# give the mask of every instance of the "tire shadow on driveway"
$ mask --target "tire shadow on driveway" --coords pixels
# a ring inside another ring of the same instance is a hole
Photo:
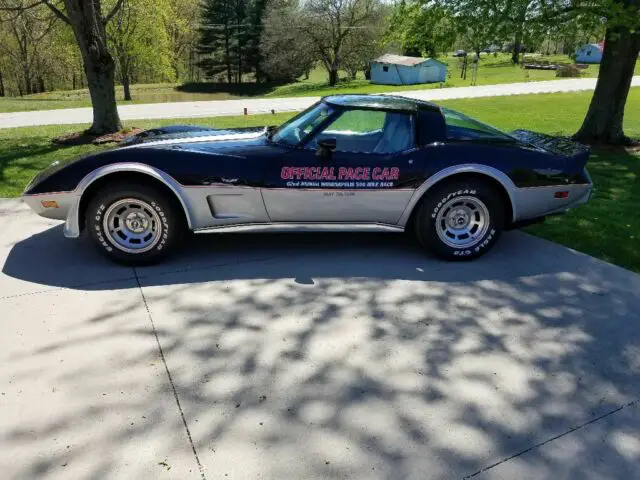
[[[310,282],[313,277],[347,278],[352,277],[368,277],[392,279],[449,281],[474,281],[547,274],[587,267],[594,259],[520,233],[506,233],[493,251],[478,260],[466,262],[446,262],[430,256],[411,236],[398,234],[352,233],[220,234],[190,235],[180,249],[159,265],[134,269],[114,264],[98,253],[86,238],[68,240],[62,236],[62,226],[55,226],[16,242],[7,254],[2,271],[6,276],[36,285],[87,290],[112,289],[110,282],[140,277],[152,284],[164,285],[168,280],[167,274],[192,273],[183,277],[172,275],[171,282],[190,282],[193,274],[200,270],[199,279],[228,280],[247,278],[282,278],[294,275],[300,283]],[[296,260],[291,263],[281,264],[282,259]]]

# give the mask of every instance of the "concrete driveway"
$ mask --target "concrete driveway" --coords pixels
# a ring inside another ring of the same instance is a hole
[[[136,270],[114,266],[96,255],[88,242],[63,240],[61,226],[31,214],[17,201],[0,205],[0,362],[0,469],[3,479],[427,479],[636,479],[640,464],[640,276],[521,233],[507,233],[496,250],[476,263],[448,264],[429,258],[402,235],[301,235],[205,236],[190,240],[187,249],[164,265]]]

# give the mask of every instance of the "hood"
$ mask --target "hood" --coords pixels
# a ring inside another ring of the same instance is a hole
[[[96,152],[78,158],[55,162],[37,174],[26,187],[24,194],[35,194],[56,191],[70,191],[76,188],[79,181],[91,171],[108,164],[129,161],[133,158],[142,163],[164,162],[164,167],[177,162],[183,158],[165,150],[172,150],[216,155],[221,157],[236,158],[272,150],[265,147],[269,142],[265,134],[265,128],[245,128],[220,130],[188,126],[174,126],[148,130],[131,137],[117,147]],[[127,149],[139,149],[139,152],[128,152]],[[157,149],[166,151],[159,153]]]
[[[224,141],[230,141],[249,140],[259,138],[265,134],[265,128],[253,127],[229,129],[216,129],[194,126],[169,126],[147,130],[142,132],[129,138],[120,144],[121,147],[143,146],[152,146],[175,145],[197,143],[204,143]]]

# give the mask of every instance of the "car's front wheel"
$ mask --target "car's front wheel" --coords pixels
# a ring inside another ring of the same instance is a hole
[[[152,264],[161,260],[177,246],[183,231],[183,223],[180,213],[169,199],[159,191],[146,185],[128,184],[121,183],[107,186],[98,192],[89,203],[86,213],[85,224],[89,234],[101,253],[116,262],[131,266]]]
[[[489,251],[499,239],[504,226],[504,208],[501,197],[492,185],[480,180],[471,179],[446,182],[429,192],[419,208],[415,222],[416,232],[421,243],[430,251],[442,258],[453,260],[460,260],[476,258]]]

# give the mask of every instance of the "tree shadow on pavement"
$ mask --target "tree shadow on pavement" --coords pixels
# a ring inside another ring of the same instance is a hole
[[[95,442],[77,450],[70,461],[89,465],[94,479],[115,475],[123,460],[122,445],[132,448],[168,435],[179,437],[183,432],[164,373],[136,387],[132,379],[122,391],[139,392],[107,402],[91,401],[100,383],[110,392],[151,364],[149,347],[112,359],[108,369],[88,359],[134,339],[149,340],[153,334],[137,298],[139,281],[206,478],[463,478],[623,406],[621,424],[598,420],[571,435],[571,446],[560,449],[536,448],[482,474],[489,478],[505,465],[513,468],[505,478],[632,478],[640,466],[639,420],[635,403],[640,396],[637,378],[640,371],[640,278],[626,271],[523,234],[506,234],[499,247],[481,260],[456,265],[428,258],[401,235],[260,235],[193,238],[186,250],[164,265],[135,270],[135,281],[130,269],[109,270],[83,242],[64,248],[56,227],[14,245],[3,268],[6,276],[48,287],[66,287],[60,292],[109,297],[98,308],[79,315],[63,336],[55,336],[36,348],[26,348],[6,365],[15,388],[46,377],[62,391],[72,392],[83,423],[71,409],[26,427],[19,417],[1,434],[2,444],[24,449],[54,444],[59,437],[81,435],[87,424],[117,412],[150,411],[150,417],[125,429],[117,422],[103,422]],[[60,470],[59,457],[52,451],[44,450],[15,469],[16,478],[34,478]],[[82,346],[90,356],[61,373],[55,360]],[[80,269],[107,272],[103,283],[78,282]],[[19,368],[25,358],[40,358],[43,362],[37,371]],[[46,246],[57,255],[38,253]],[[169,470],[168,477],[183,478]]]

